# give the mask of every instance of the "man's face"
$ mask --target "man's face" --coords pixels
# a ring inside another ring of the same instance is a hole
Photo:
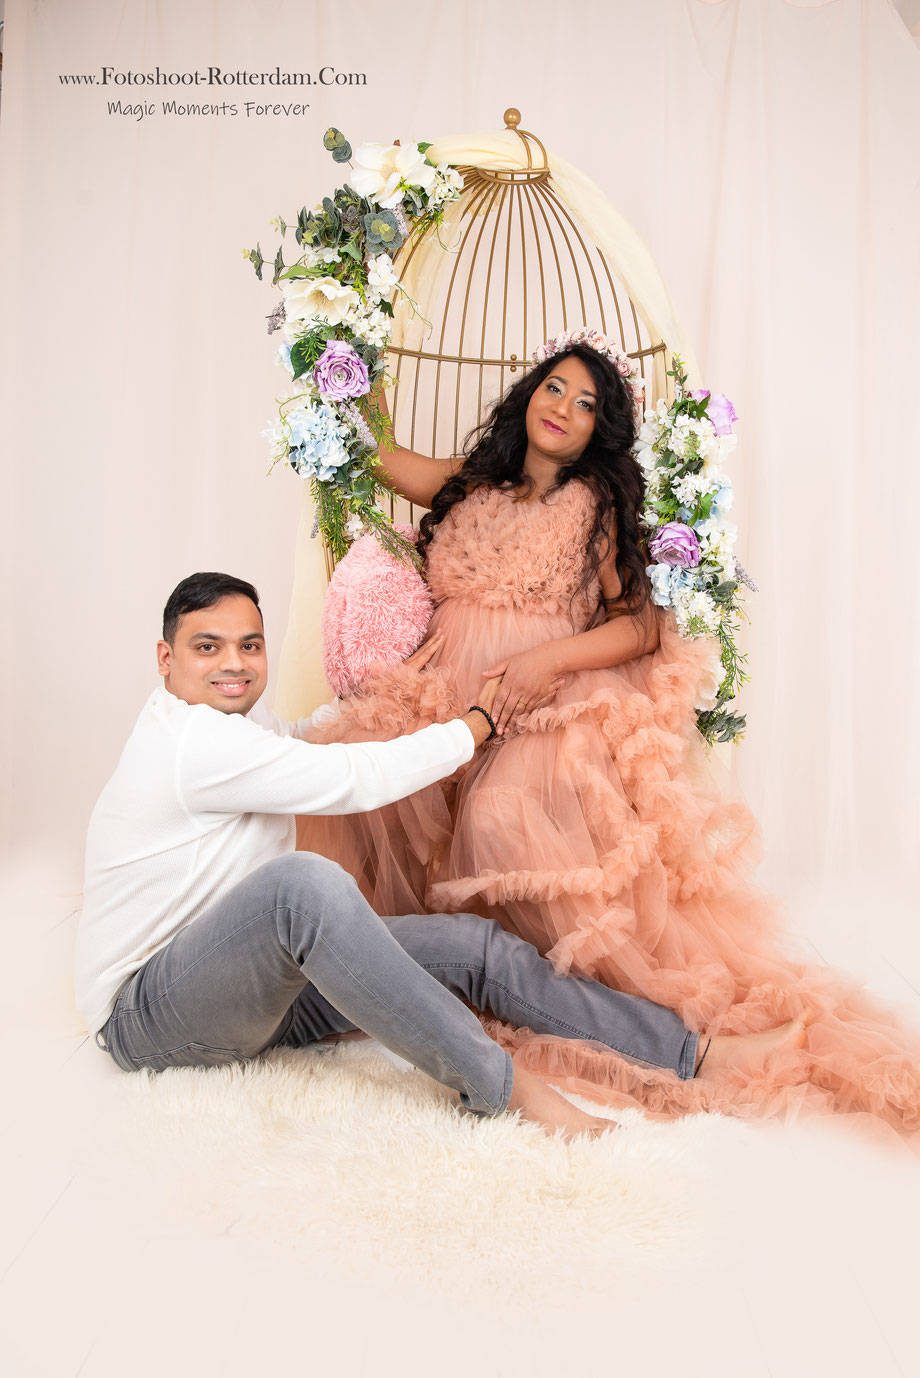
[[[230,595],[208,608],[183,615],[179,620],[174,645],[162,640],[158,642],[158,669],[169,691],[190,704],[206,704],[224,713],[247,713],[261,696],[267,681],[266,648],[261,616],[254,603],[244,595]]]

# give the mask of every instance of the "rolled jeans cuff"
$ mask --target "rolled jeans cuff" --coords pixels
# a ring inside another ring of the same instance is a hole
[[[679,1078],[684,1080],[693,1079],[695,1075],[697,1062],[697,1052],[701,1034],[688,1031],[686,1036],[678,1065],[677,1072]]]
[[[498,1103],[493,1106],[484,1105],[480,1108],[471,1104],[468,1095],[462,1093],[461,1102],[465,1108],[474,1113],[489,1117],[501,1114],[507,1111],[511,1098],[513,1086],[514,1072],[512,1060],[507,1051],[502,1049],[505,1061],[501,1095]]]

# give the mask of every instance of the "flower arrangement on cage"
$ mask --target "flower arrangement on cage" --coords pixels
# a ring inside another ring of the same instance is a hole
[[[290,376],[289,390],[278,401],[278,412],[264,432],[272,446],[272,466],[285,461],[309,483],[316,507],[314,534],[320,534],[337,560],[345,554],[352,539],[364,530],[372,531],[389,552],[416,561],[415,548],[396,530],[378,502],[391,493],[376,462],[380,443],[389,432],[389,421],[375,399],[374,385],[382,381],[394,317],[394,298],[401,293],[415,310],[401,284],[392,258],[411,235],[421,235],[440,223],[445,205],[459,196],[463,180],[448,164],[433,165],[425,155],[430,144],[365,144],[353,151],[341,131],[330,127],[323,140],[334,161],[352,167],[344,184],[310,211],[302,207],[292,228],[280,217],[272,223],[283,238],[290,227],[301,254],[287,265],[280,245],[274,260],[272,286],[280,286],[282,299],[268,318],[268,333],[281,332],[278,362]],[[244,252],[261,280],[265,260],[258,245]]]
[[[734,557],[736,527],[726,518],[733,502],[732,484],[722,471],[722,463],[738,442],[732,428],[737,416],[729,399],[706,389],[687,390],[683,361],[677,356],[669,375],[675,378],[675,400],[670,405],[661,398],[654,409],[647,410],[634,450],[646,478],[646,498],[641,517],[649,531],[648,550],[653,562],[647,568],[655,604],[674,610],[679,633],[686,638],[711,637],[718,640],[718,659],[696,705],[698,729],[709,743],[737,741],[744,733],[746,717],[733,711],[735,698],[748,677],[744,667],[747,657],[737,649],[738,618],[744,615],[739,598],[740,585],[756,588]]]

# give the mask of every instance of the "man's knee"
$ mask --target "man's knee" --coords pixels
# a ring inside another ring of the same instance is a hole
[[[282,902],[301,899],[307,897],[314,901],[345,891],[351,892],[355,887],[355,880],[336,863],[318,854],[298,851],[283,855],[265,864],[253,875],[269,889],[274,891]]]
[[[311,852],[295,852],[268,863],[261,869],[264,874],[264,898],[283,945],[301,961],[321,934],[325,934],[328,941],[337,943],[352,940],[368,922],[369,909],[354,878],[336,863]]]

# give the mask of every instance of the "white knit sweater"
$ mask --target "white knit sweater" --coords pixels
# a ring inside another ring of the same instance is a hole
[[[259,865],[294,849],[294,814],[345,814],[370,810],[403,797],[447,775],[473,756],[473,735],[461,720],[429,726],[407,737],[381,743],[313,745],[299,739],[299,733],[330,710],[322,708],[311,718],[288,724],[257,705],[247,717],[187,703],[160,686],[144,706],[114,774],[96,804],[88,829],[84,899],[75,956],[75,997],[91,1033],[103,1027],[121,987],[154,953]]]

